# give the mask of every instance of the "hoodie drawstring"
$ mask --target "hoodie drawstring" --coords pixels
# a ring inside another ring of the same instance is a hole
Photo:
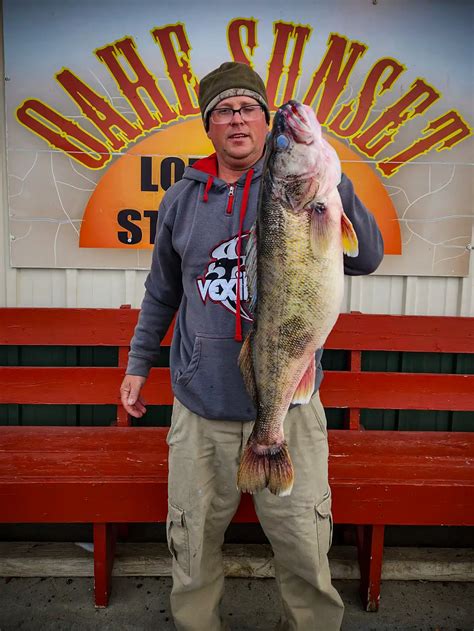
[[[211,175],[209,175],[204,192],[203,197],[203,201],[206,202],[208,201],[208,194],[213,182],[214,177]]]
[[[236,313],[235,340],[241,342],[242,338],[241,303],[241,284],[242,280],[241,275],[241,260],[242,236],[244,221],[247,209],[248,200],[251,182],[254,170],[250,169],[247,173],[241,202],[239,222],[239,230],[236,249],[237,257],[237,272],[236,295]]]

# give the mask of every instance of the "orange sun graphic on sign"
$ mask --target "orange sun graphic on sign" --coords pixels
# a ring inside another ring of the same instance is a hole
[[[152,249],[159,204],[168,187],[181,177],[183,169],[196,158],[213,153],[213,148],[204,131],[200,117],[169,125],[138,143],[115,162],[100,180],[90,198],[85,210],[80,233],[80,247],[97,248]],[[394,206],[383,184],[368,164],[351,149],[338,140],[326,137],[341,159],[343,170],[353,182],[359,197],[375,216],[384,240],[385,254],[401,254],[401,242],[400,227]]]

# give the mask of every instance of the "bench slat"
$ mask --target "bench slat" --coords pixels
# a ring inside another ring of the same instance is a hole
[[[468,411],[474,410],[474,375],[434,374],[427,373],[361,372],[327,371],[321,386],[321,400],[326,407],[340,407],[370,409],[435,410]]]
[[[114,427],[112,432],[109,427],[26,426],[3,426],[0,443],[0,453],[34,451],[62,453],[73,450],[81,452],[132,451],[147,453],[161,449],[161,453],[167,453],[165,439],[168,432],[168,427]],[[336,451],[339,459],[355,457],[362,460],[366,455],[370,443],[370,462],[381,457],[388,456],[405,456],[416,459],[444,457],[448,458],[459,457],[466,459],[474,459],[474,432],[402,431],[373,430],[362,432],[349,432],[345,430],[329,430],[330,451]]]
[[[341,314],[327,341],[325,347],[334,349],[396,351],[453,353],[474,353],[474,318],[464,317],[430,316],[403,316],[352,313]]]
[[[97,482],[121,479],[132,476],[137,482],[145,478],[166,478],[167,450],[165,439],[168,428],[110,428],[23,427],[8,427],[3,430],[0,445],[0,480],[4,483],[13,480],[50,482],[65,478],[70,482],[88,478]],[[404,482],[418,484],[420,480],[425,484],[470,484],[474,489],[474,438],[471,433],[407,432],[380,431],[351,433],[331,430],[329,436],[332,466],[336,468],[338,482],[358,480],[362,482],[375,480],[379,483]]]
[[[10,480],[32,483],[49,483],[61,480],[70,483],[84,482],[99,483],[111,481],[116,482],[127,482],[131,476],[137,484],[143,481],[167,480],[167,455],[160,452],[139,455],[135,452],[126,451],[119,457],[115,454],[106,455],[98,450],[97,453],[89,452],[67,452],[62,455],[62,462],[58,464],[57,455],[34,452],[0,454],[0,479],[3,484],[8,484]],[[334,471],[337,475],[337,482],[341,484],[357,482],[363,484],[376,480],[378,484],[406,483],[412,485],[425,485],[429,486],[452,485],[470,486],[474,496],[474,479],[472,474],[466,471],[466,467],[474,465],[474,458],[467,462],[461,458],[451,460],[442,457],[419,463],[413,458],[400,458],[395,465],[387,461],[387,457],[369,463],[358,460],[348,463],[341,462],[337,453],[331,455]]]
[[[321,387],[321,398],[326,407],[381,409],[402,409],[467,411],[474,410],[474,375],[357,372],[341,371],[327,371]],[[0,367],[0,382],[4,385],[0,391],[0,403],[38,404],[119,404],[119,389],[123,376],[123,368],[75,367]],[[154,368],[143,391],[144,399],[151,405],[171,405],[173,401],[169,368]]]
[[[43,308],[1,308],[0,313],[0,345],[27,345],[89,346],[128,346],[134,331],[138,316],[139,310],[135,309]],[[171,330],[163,341],[164,346],[169,345],[171,340]]]
[[[3,523],[94,523],[103,521],[125,523],[165,522],[167,507],[166,481],[141,482],[137,484],[130,479],[126,482],[107,481],[87,483],[82,479],[74,484],[72,494],[70,482],[54,481],[50,483],[13,482],[0,486],[0,518]],[[461,525],[472,526],[474,522],[473,489],[454,485],[411,485],[404,482],[399,484],[361,483],[356,479],[343,484],[336,478],[337,470],[333,472],[330,465],[330,479],[333,495],[333,516],[336,523],[396,525]],[[256,522],[257,520],[250,498],[243,497],[243,505],[234,517],[233,522]]]
[[[119,388],[123,378],[124,372],[123,368],[109,367],[0,367],[0,382],[5,385],[0,391],[0,403],[37,404],[92,404],[96,405],[107,404],[120,404]],[[170,379],[169,368],[155,368],[143,392],[146,400],[152,405],[171,405],[173,401]]]
[[[474,319],[466,317],[424,316],[400,316],[371,314],[347,313],[341,314],[325,345],[329,349],[460,353],[474,353]],[[128,346],[140,311],[133,309],[1,308],[0,313],[0,345],[54,345],[77,346],[86,345],[109,346]],[[170,330],[162,344],[169,345],[171,338]]]
[[[0,520],[4,522],[84,522],[99,521],[107,515],[107,521],[128,522],[164,521],[166,517],[166,489],[167,455],[164,439],[166,428],[86,428],[23,428],[7,427],[0,448]],[[472,525],[474,520],[474,442],[470,433],[404,432],[351,432],[336,430],[329,432],[330,453],[329,470],[334,500],[334,517],[337,522],[387,524],[444,524]],[[257,521],[250,498],[245,495],[235,521]],[[416,472],[421,463],[423,474],[422,482]],[[16,475],[11,475],[12,460],[16,467]],[[419,447],[423,440],[424,450],[420,457]],[[63,459],[58,462],[57,453],[63,454]],[[49,460],[50,468],[41,469]],[[393,453],[397,453],[397,461],[394,465]],[[32,470],[31,462],[39,465]]]
[[[167,461],[166,428],[116,428],[112,431],[104,427],[75,428],[37,427],[7,427],[2,434],[0,449],[0,477],[7,477],[15,471],[17,476],[36,478],[63,476],[70,478],[82,472],[90,477],[114,476],[121,477],[132,470],[147,475],[154,475],[161,472]],[[402,480],[406,477],[413,481],[425,476],[429,479],[441,480],[455,479],[462,473],[462,479],[474,483],[474,466],[467,466],[474,464],[474,442],[472,433],[404,432],[382,431],[358,432],[356,436],[341,430],[329,431],[331,456],[334,460],[342,478],[353,478],[356,472],[362,478],[375,477],[374,472],[378,471],[377,480]],[[28,458],[34,463],[35,467],[28,467]],[[58,462],[58,454],[62,454],[62,459]],[[395,451],[397,458],[392,458]]]
[[[457,486],[452,484],[442,485],[413,485],[402,482],[396,484],[366,483],[360,484],[356,478],[343,485],[337,478],[332,485],[334,501],[333,506],[334,520],[340,523],[386,525],[434,525],[473,526],[474,519],[473,487],[468,488],[463,485]]]

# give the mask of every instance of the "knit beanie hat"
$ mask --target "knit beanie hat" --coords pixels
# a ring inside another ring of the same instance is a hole
[[[199,91],[199,104],[206,131],[208,130],[210,112],[222,99],[238,96],[248,96],[255,99],[263,107],[267,123],[270,121],[268,102],[265,86],[260,76],[249,65],[238,62],[225,62],[205,76],[200,82]]]

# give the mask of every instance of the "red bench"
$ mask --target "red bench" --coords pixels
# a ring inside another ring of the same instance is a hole
[[[349,350],[348,371],[327,371],[320,391],[325,406],[347,409],[346,430],[330,430],[330,481],[333,493],[333,515],[336,522],[357,525],[362,600],[366,610],[378,609],[385,525],[474,525],[474,432],[360,431],[360,409],[398,409],[474,411],[474,374],[439,374],[361,371],[361,352],[367,350],[454,353],[474,353],[474,318],[366,315],[342,313],[325,348]],[[165,521],[167,508],[167,464],[166,427],[130,427],[125,411],[118,405],[116,425],[110,427],[0,426],[0,523],[93,523],[94,538],[95,605],[106,606],[109,598],[116,532],[119,524]],[[129,309],[30,309],[0,308],[0,345],[118,346],[119,367],[0,367],[0,403],[35,404],[119,404],[118,392],[138,311]],[[173,402],[168,368],[154,368],[143,393],[149,405],[169,405]],[[245,495],[233,521],[252,522],[257,520],[250,497]]]

